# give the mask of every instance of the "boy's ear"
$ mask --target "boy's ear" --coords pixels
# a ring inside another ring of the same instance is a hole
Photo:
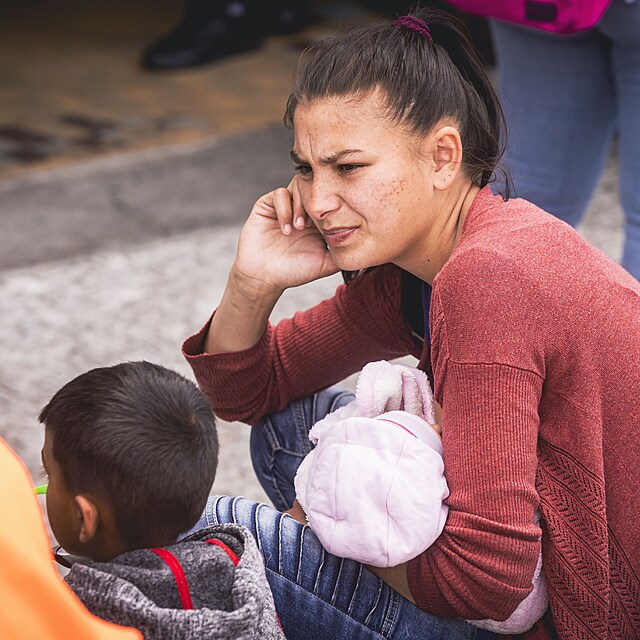
[[[84,495],[78,495],[74,498],[77,508],[79,523],[79,531],[78,538],[80,543],[85,544],[93,539],[97,531],[99,523],[99,513],[95,504],[91,499]]]
[[[449,187],[460,170],[462,161],[462,145],[459,132],[453,126],[443,126],[435,132],[435,162],[434,187],[439,190],[443,190]]]

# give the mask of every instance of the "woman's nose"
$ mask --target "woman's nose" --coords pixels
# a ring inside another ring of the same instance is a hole
[[[321,219],[338,208],[340,204],[340,198],[333,186],[330,180],[324,180],[314,176],[314,180],[308,185],[307,198],[305,205],[305,209],[309,215],[317,219]]]

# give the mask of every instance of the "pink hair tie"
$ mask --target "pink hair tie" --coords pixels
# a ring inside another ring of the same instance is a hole
[[[416,17],[407,15],[399,18],[393,22],[393,25],[398,27],[407,29],[419,33],[425,37],[430,41],[433,41],[428,24],[423,20]]]

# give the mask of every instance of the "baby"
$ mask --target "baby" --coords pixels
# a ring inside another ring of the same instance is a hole
[[[310,526],[326,549],[333,554],[378,567],[395,566],[416,557],[430,546],[442,532],[448,512],[446,501],[449,491],[445,477],[439,426],[436,422],[434,401],[428,377],[418,369],[381,361],[368,364],[359,376],[355,400],[331,413],[312,427],[308,435],[315,447],[302,462],[294,480],[297,499]],[[547,607],[547,593],[539,559],[533,582],[533,591],[506,621],[470,620],[472,624],[502,634],[517,634],[528,630],[544,613]]]
[[[46,499],[49,520],[56,539],[69,553],[90,558],[96,562],[73,564],[65,580],[92,613],[108,621],[138,628],[147,639],[195,640],[210,635],[212,630],[224,637],[283,638],[259,551],[249,531],[239,525],[227,524],[200,530],[177,542],[179,535],[194,526],[205,505],[216,472],[219,448],[214,416],[204,396],[194,384],[174,371],[146,362],[130,362],[86,372],[60,388],[38,417],[46,428],[42,459],[49,481]]]

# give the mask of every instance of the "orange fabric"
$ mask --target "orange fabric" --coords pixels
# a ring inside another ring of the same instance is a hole
[[[15,640],[143,640],[137,630],[117,626],[94,617],[75,596],[60,577],[56,570],[41,510],[32,488],[31,479],[24,465],[0,437],[0,638]]]

